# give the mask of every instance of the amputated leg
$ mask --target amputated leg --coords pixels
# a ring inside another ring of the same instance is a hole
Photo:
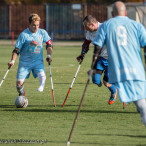
[[[38,87],[37,91],[42,92],[44,89],[46,78],[46,76],[44,72],[40,72],[39,74],[38,72],[38,76],[40,84],[39,89]]]

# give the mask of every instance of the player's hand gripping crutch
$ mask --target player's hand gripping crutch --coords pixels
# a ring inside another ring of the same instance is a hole
[[[7,75],[11,67],[11,65],[10,65],[7,70],[1,82],[0,83],[0,88]]]
[[[53,87],[53,83],[51,71],[51,64],[49,62],[49,70],[51,82],[52,91],[53,101],[55,107],[56,107],[55,100],[54,91]]]
[[[70,90],[71,90],[74,83],[76,77],[80,68],[82,62],[80,62],[74,77],[71,84],[65,99],[63,103],[63,108],[64,106],[70,92]]]

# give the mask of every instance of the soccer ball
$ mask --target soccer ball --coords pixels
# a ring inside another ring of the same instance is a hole
[[[28,106],[28,99],[24,96],[18,96],[17,98],[16,96],[15,103],[16,107],[19,108],[24,108]]]

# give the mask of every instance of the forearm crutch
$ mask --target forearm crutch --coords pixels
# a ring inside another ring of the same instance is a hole
[[[92,76],[93,70],[91,70],[89,74],[87,82],[82,96],[78,110],[75,118],[73,123],[72,128],[69,135],[67,143],[67,145],[70,145],[70,142],[71,138],[75,125],[77,121],[78,116],[80,112],[81,107],[83,103],[84,98],[87,90],[88,85],[90,81],[90,79]]]
[[[63,103],[63,108],[64,106],[70,92],[70,90],[71,90],[74,83],[76,77],[80,68],[82,62],[80,62],[74,77],[71,84],[65,99]]]
[[[80,105],[79,105],[77,113],[73,123],[72,128],[69,135],[67,143],[67,145],[70,145],[70,142],[73,131],[75,127],[75,125],[77,121],[78,116],[80,112],[80,110],[82,106],[83,102],[87,89],[89,83],[91,78],[92,78],[93,72],[94,67],[99,55],[101,51],[101,49],[99,46],[98,49],[96,45],[94,49],[94,54],[92,62],[91,70],[89,71],[88,78],[84,91],[80,102]]]
[[[51,82],[52,91],[53,101],[55,107],[56,107],[55,100],[54,91],[53,87],[53,83],[51,71],[51,64],[49,62],[49,70]]]
[[[1,82],[0,83],[0,88],[7,75],[11,67],[12,66],[9,66]]]

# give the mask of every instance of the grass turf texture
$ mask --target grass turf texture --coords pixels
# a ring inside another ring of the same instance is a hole
[[[51,84],[49,74],[49,69],[48,64],[44,61],[47,79],[45,89],[43,93],[40,93],[36,91],[39,85],[39,81],[31,76],[25,83],[26,96],[28,99],[28,108],[17,109],[14,104],[15,99],[18,95],[15,87],[16,77],[16,73],[18,65],[18,57],[14,67],[10,71],[5,80],[0,88],[0,144],[16,145],[26,145],[34,143],[36,145],[44,144],[42,145],[57,146],[65,146],[81,99],[87,79],[87,72],[90,68],[92,58],[93,46],[91,47],[82,64],[64,107],[62,105],[76,71],[79,64],[76,60],[76,57],[80,54],[81,48],[80,46],[62,46],[54,45],[54,48],[52,56],[53,61],[51,65],[52,75],[54,86],[54,90],[56,103],[56,107],[53,106],[53,100],[51,90]],[[73,133],[71,139],[71,146],[90,146],[94,145],[99,146],[111,146],[115,145],[120,146],[146,146],[146,130],[141,121],[140,116],[137,112],[133,103],[126,105],[126,109],[123,111],[122,104],[118,98],[113,105],[108,105],[108,100],[111,93],[103,86],[99,88],[90,81],[80,113]],[[7,64],[11,57],[11,53],[14,46],[0,45],[0,79],[1,81],[7,69]],[[44,47],[44,59],[46,55],[46,51]]]

